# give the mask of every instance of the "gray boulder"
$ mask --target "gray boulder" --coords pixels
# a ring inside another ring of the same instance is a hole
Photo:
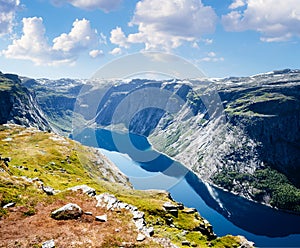
[[[57,220],[61,220],[76,219],[82,216],[83,212],[82,209],[76,204],[70,203],[52,212],[51,215],[52,218]]]

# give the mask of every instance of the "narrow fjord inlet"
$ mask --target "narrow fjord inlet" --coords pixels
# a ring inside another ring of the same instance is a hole
[[[222,79],[195,79],[191,80],[169,79],[84,80],[66,79],[57,80],[24,78],[11,74],[0,74],[1,117],[0,136],[1,163],[0,178],[0,240],[5,248],[15,244],[25,247],[48,244],[64,247],[73,242],[76,246],[105,247],[119,247],[125,244],[140,247],[253,247],[252,241],[259,247],[298,247],[300,240],[299,142],[300,138],[300,71],[287,69],[248,77],[234,77]]]
[[[102,129],[92,130],[86,129],[82,134],[77,136],[78,141],[86,145],[93,146],[99,145],[102,153],[117,165],[124,174],[128,177],[134,188],[146,190],[151,189],[161,189],[168,190],[174,200],[181,202],[186,206],[196,208],[214,227],[215,233],[219,236],[230,234],[237,235],[242,235],[255,242],[257,247],[297,247],[300,242],[300,215],[295,215],[285,212],[272,209],[263,205],[252,202],[209,185],[202,182],[193,172],[189,171],[182,165],[163,154],[158,155],[156,160],[147,163],[135,162],[135,154],[130,154],[130,149],[128,149],[128,154],[119,153],[115,145],[116,140],[112,137],[117,137],[118,141],[124,143],[131,142],[145,152],[145,157],[147,157],[147,153],[151,152],[159,153],[152,150],[151,146],[144,136],[133,134],[115,133],[112,136],[111,131]],[[178,168],[171,170],[169,174],[165,174],[167,167],[174,166],[174,162]],[[97,143],[90,143],[95,131],[96,133]]]

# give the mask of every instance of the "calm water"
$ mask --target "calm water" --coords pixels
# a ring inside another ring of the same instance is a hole
[[[133,134],[127,135],[100,129],[97,130],[87,129],[85,131],[73,138],[87,145],[101,148],[101,151],[115,163],[123,173],[127,175],[135,189],[163,189],[168,190],[171,194],[173,199],[183,203],[187,206],[196,208],[202,216],[208,220],[214,227],[214,231],[217,235],[222,236],[227,234],[242,235],[255,243],[257,247],[300,247],[300,216],[274,210],[270,208],[249,201],[205,184],[200,180],[194,174],[179,163],[162,154],[152,150],[150,145],[145,137]]]

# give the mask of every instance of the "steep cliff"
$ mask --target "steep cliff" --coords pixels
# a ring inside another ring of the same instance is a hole
[[[167,153],[185,164],[203,179],[253,200],[263,202],[277,207],[296,211],[300,211],[300,193],[299,189],[300,179],[300,154],[299,150],[300,128],[300,75],[299,71],[286,70],[244,78],[231,78],[213,81],[214,86],[218,93],[224,109],[223,114],[211,115],[209,119],[203,118],[203,111],[189,118],[182,118],[181,114],[175,116],[172,123],[165,129],[158,127],[150,137],[150,139],[156,148]],[[197,102],[204,102],[200,99],[212,93],[210,89],[204,92],[195,88],[195,92],[190,96],[192,104],[202,106]],[[177,139],[173,142],[168,142],[176,135]]]
[[[36,79],[22,78],[22,85],[29,89],[32,93],[36,95],[36,99],[38,104],[42,110],[46,117],[48,121],[56,132],[63,134],[67,134],[71,132],[72,126],[73,111],[77,96],[84,82],[83,80],[62,79],[58,80],[40,79]]]
[[[0,124],[9,123],[13,123],[30,127],[28,126],[36,127],[42,130],[47,130],[51,129],[49,124],[39,106],[36,101],[34,94],[30,93],[28,89],[21,85],[21,81],[17,75],[7,74],[2,74],[0,71]]]

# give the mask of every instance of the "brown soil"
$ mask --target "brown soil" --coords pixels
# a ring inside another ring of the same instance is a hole
[[[35,214],[32,216],[25,216],[24,214],[28,209],[17,206],[9,209],[9,214],[0,220],[0,247],[40,247],[43,242],[53,238],[57,247],[110,247],[135,247],[137,232],[135,226],[131,220],[132,216],[129,212],[125,211],[116,212],[107,210],[102,208],[96,208],[96,200],[80,193],[68,195],[64,200],[58,199],[48,205],[45,203],[39,203],[35,208]],[[50,213],[54,210],[63,206],[68,203],[74,203],[79,205],[84,212],[92,212],[93,216],[85,215],[76,220],[57,221],[50,217]],[[95,215],[108,214],[108,221],[104,223],[95,221]],[[142,246],[147,244],[147,240],[142,243],[138,243]]]

